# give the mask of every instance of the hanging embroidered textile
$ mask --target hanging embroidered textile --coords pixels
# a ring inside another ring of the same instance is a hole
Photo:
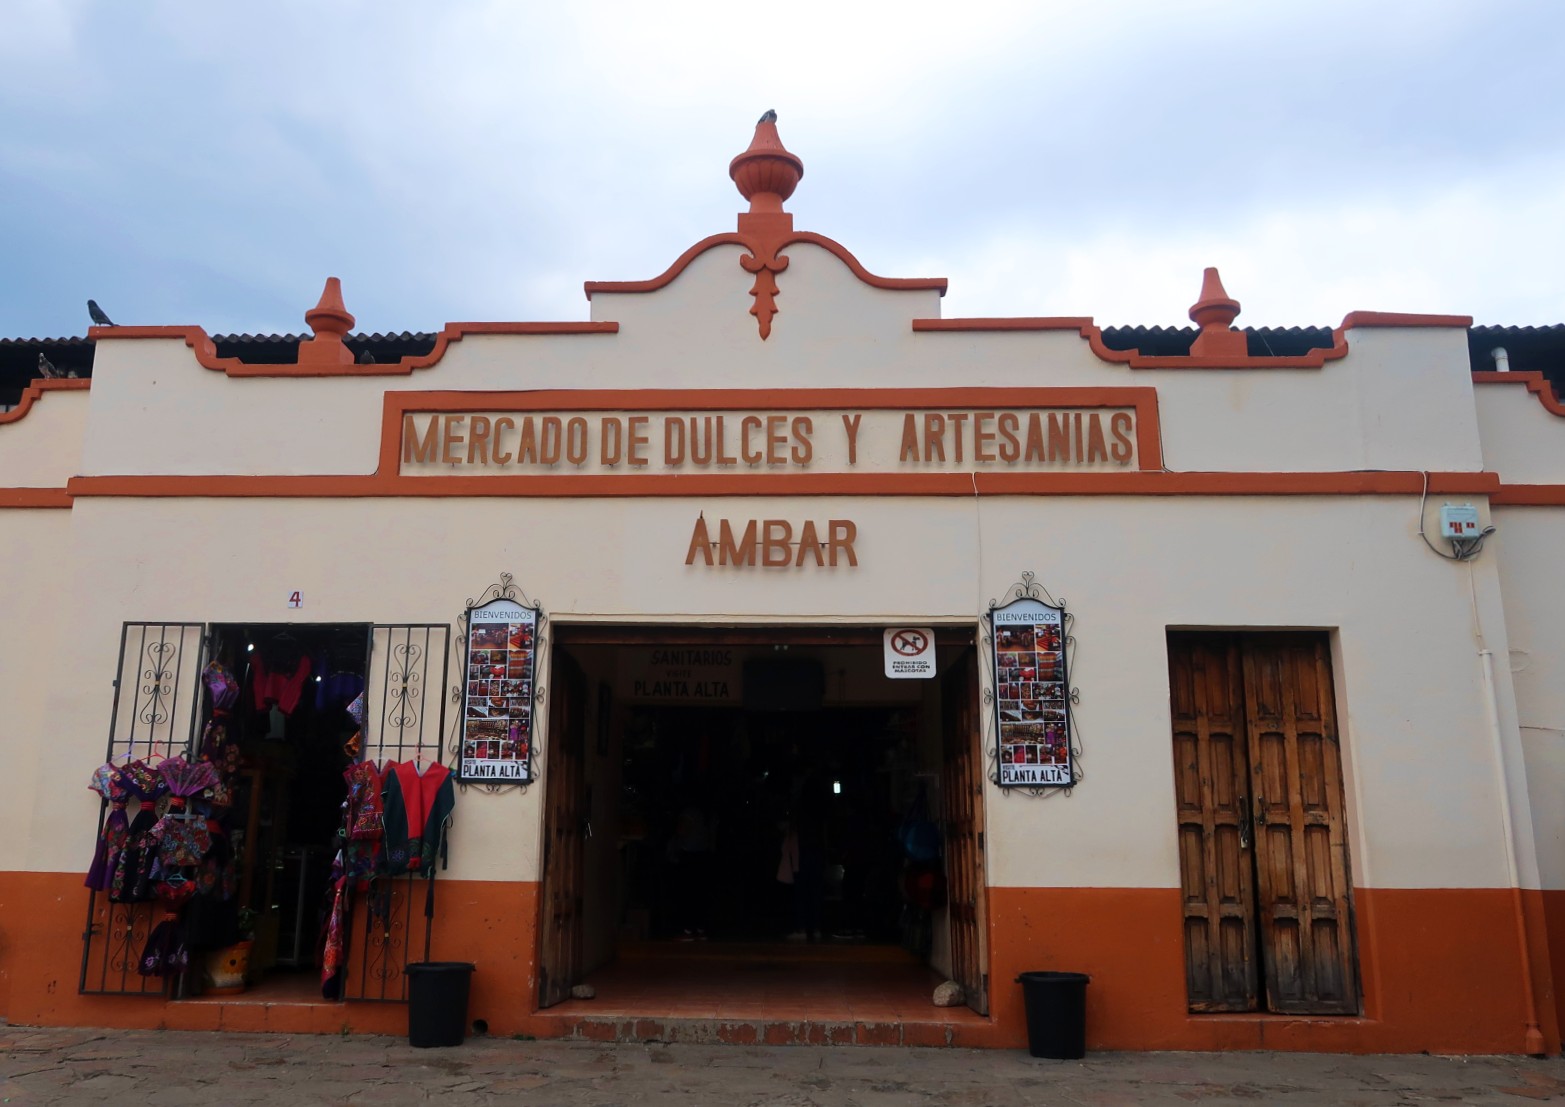
[[[93,772],[89,787],[109,803],[110,809],[102,827],[85,883],[88,888],[102,893],[109,890],[113,872],[128,838],[129,822],[127,811],[130,795],[124,783],[120,767],[108,762]]]
[[[142,902],[152,898],[151,882],[152,868],[156,855],[156,842],[151,835],[157,823],[156,803],[166,792],[165,784],[157,771],[143,760],[137,758],[120,769],[120,778],[129,799],[137,801],[140,807],[127,826],[124,843],[111,869],[108,892],[112,902]]]
[[[420,773],[415,762],[390,763],[386,768],[385,815],[385,869],[390,874],[432,870],[437,854],[445,863],[447,848],[445,834],[454,810],[455,794],[452,774],[442,765],[431,763]]]

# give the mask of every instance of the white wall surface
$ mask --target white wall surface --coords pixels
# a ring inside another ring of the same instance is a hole
[[[102,679],[100,671],[88,677],[60,647],[62,607],[81,587],[70,558],[73,513],[60,509],[0,509],[0,564],[5,570],[5,584],[0,589],[0,745],[7,782],[5,802],[0,803],[0,839],[20,849],[6,868],[29,868],[18,862],[35,854],[57,858],[56,867],[88,869],[97,830],[97,797],[86,789],[91,773],[103,760],[110,701],[102,700],[100,721],[86,731],[69,735],[61,729],[61,710],[88,684],[97,689]],[[54,776],[43,790],[47,802],[64,802],[79,815],[68,840],[37,852],[28,841],[40,774]],[[110,651],[118,647],[117,634]]]
[[[1319,369],[1137,370],[1099,360],[1076,331],[913,333],[910,322],[938,314],[936,293],[871,289],[823,248],[790,246],[771,337],[760,341],[738,247],[719,247],[701,256],[674,283],[654,293],[596,295],[593,318],[621,322],[618,335],[474,336],[452,344],[440,363],[407,376],[308,379],[236,378],[202,368],[181,339],[99,339],[84,472],[94,474],[365,474],[375,469],[386,390],[1134,386],[1158,388],[1167,467],[1185,471],[1473,470],[1480,466],[1464,332],[1459,329],[1358,329],[1349,334],[1350,354]]]
[[[1496,508],[1493,518],[1499,532],[1490,540],[1498,558],[1509,638],[1509,665],[1526,764],[1542,887],[1553,889],[1565,888],[1565,588],[1561,584],[1561,552],[1565,550],[1565,512],[1549,508]]]
[[[85,390],[51,390],[44,393],[19,420],[0,424],[0,487],[59,488],[79,472],[88,413],[89,393]]]
[[[140,618],[221,621],[447,621],[504,570],[555,618],[639,622],[970,622],[1028,569],[1076,612],[1078,717],[1088,779],[1068,801],[989,796],[990,883],[1003,885],[1174,887],[1178,882],[1165,641],[1169,626],[1334,629],[1344,664],[1336,679],[1349,790],[1353,863],[1358,883],[1384,887],[1503,887],[1506,876],[1496,803],[1498,795],[1472,633],[1474,596],[1492,649],[1508,651],[1491,557],[1470,569],[1433,558],[1416,539],[1413,498],[1004,498],[969,500],[839,498],[746,500],[79,500],[73,514],[78,572],[92,589],[58,589],[48,617],[67,620],[74,644],[70,673],[49,671],[51,719],[21,740],[41,747],[26,868],[69,871],[86,863],[96,809],[81,782],[100,756],[120,621]],[[701,510],[709,516],[846,517],[858,522],[859,569],[713,569],[683,564],[693,521]],[[453,876],[490,879],[537,879],[542,788],[462,797],[453,842]],[[306,607],[290,614],[285,597],[298,588]],[[1039,841],[1069,841],[1069,851],[1038,850]],[[1530,825],[1518,775],[1518,817]]]
[[[1522,384],[1474,384],[1476,410],[1482,434],[1484,468],[1499,473],[1505,482],[1521,484],[1565,482],[1565,418],[1548,411],[1537,396]]]

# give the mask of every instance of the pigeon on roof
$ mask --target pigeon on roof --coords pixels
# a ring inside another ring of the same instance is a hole
[[[58,378],[64,376],[48,359],[41,351],[38,355],[37,368],[41,377],[52,379]]]
[[[112,321],[93,299],[88,299],[87,304],[89,314],[94,324],[102,326],[112,326],[116,325]]]

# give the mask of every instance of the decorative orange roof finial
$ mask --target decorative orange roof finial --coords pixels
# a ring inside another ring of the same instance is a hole
[[[1247,353],[1247,340],[1244,333],[1230,329],[1241,310],[1241,303],[1229,297],[1222,283],[1216,267],[1206,267],[1204,272],[1200,298],[1189,310],[1189,318],[1202,328],[1191,346],[1190,355],[1195,356],[1244,357]]]
[[[783,201],[790,197],[803,175],[802,160],[784,148],[776,127],[776,112],[768,109],[759,120],[750,146],[730,162],[730,176],[743,197],[750,202],[750,214],[783,213]]]
[[[344,337],[356,323],[355,317],[345,308],[339,277],[328,277],[318,304],[304,315],[305,320],[314,333],[314,337],[299,343],[298,365],[333,366],[354,364],[354,356],[344,343]]]
[[[743,269],[756,275],[750,293],[755,300],[750,312],[757,318],[760,337],[764,340],[770,335],[771,321],[777,310],[775,299],[779,291],[775,277],[788,266],[788,257],[777,254],[793,232],[793,217],[782,208],[804,174],[802,160],[784,148],[776,128],[776,111],[768,110],[759,118],[750,147],[731,161],[730,176],[751,207],[738,217],[738,233],[752,252],[740,258]]]

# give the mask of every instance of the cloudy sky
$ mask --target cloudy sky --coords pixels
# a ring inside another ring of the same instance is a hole
[[[198,323],[212,332],[298,331],[326,275],[339,275],[362,330],[431,330],[450,320],[586,318],[582,281],[650,278],[705,234],[729,230],[742,203],[726,173],[767,107],[807,172],[790,205],[798,226],[837,238],[878,274],[950,278],[944,315],[1086,314],[1106,324],[1182,324],[1205,265],[1218,264],[1249,325],[1335,324],[1348,309],[1461,312],[1491,323],[1565,322],[1565,2],[1506,0],[1077,0],[1067,3],[560,3],[313,0],[255,5],[104,0],[5,0],[0,55],[0,337],[84,334],[89,295],[123,323]]]

